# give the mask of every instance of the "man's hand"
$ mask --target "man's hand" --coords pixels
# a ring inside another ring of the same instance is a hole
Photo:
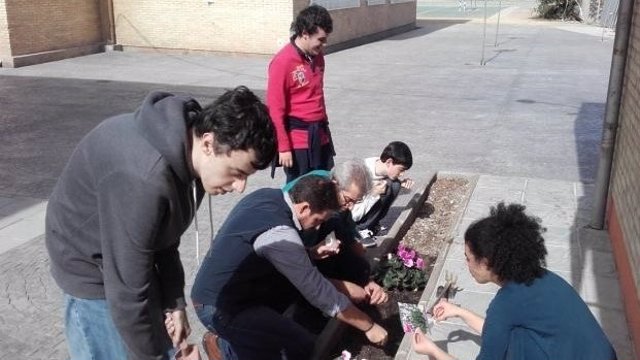
[[[401,185],[403,188],[410,189],[413,187],[414,183],[414,182],[412,179],[408,178],[401,180]]]
[[[323,259],[336,255],[340,252],[340,244],[341,244],[340,240],[335,239],[335,244],[327,245],[324,240],[312,247],[308,250],[311,258],[316,260]]]
[[[385,303],[388,301],[388,294],[384,291],[385,290],[373,281],[369,281],[369,283],[365,285],[364,289],[367,294],[369,298],[369,304],[373,305],[377,305]]]
[[[190,335],[191,331],[189,323],[187,317],[186,312],[183,308],[182,310],[177,310],[166,312],[165,317],[165,325],[168,334],[171,339],[175,348],[177,346]]]
[[[289,168],[293,167],[293,161],[292,154],[291,150],[286,152],[279,152],[279,165]]]
[[[378,324],[374,323],[370,330],[365,332],[367,339],[373,344],[380,346],[384,346],[387,341],[388,337],[387,331]]]

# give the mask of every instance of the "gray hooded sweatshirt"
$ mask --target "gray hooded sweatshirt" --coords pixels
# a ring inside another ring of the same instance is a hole
[[[178,248],[181,236],[194,217],[195,211],[204,193],[201,182],[195,181],[187,161],[190,135],[187,124],[188,110],[198,106],[194,99],[157,92],[148,95],[141,107],[134,113],[121,115],[105,120],[83,138],[77,146],[58,180],[49,201],[46,216],[46,244],[51,260],[51,272],[58,285],[69,295],[84,299],[106,299],[114,322],[133,359],[162,359],[170,343],[163,321],[163,310],[184,308],[184,272],[179,256]],[[194,200],[192,185],[197,187],[197,193]]]

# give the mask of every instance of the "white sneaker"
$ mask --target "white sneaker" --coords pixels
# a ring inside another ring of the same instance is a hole
[[[361,238],[363,239],[368,237],[372,237],[373,235],[373,234],[369,229],[365,229],[363,230],[359,230],[358,232]]]

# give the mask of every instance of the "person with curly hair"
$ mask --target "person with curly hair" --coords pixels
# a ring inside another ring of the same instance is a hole
[[[524,205],[515,204],[506,205],[502,202],[491,208],[489,216],[472,224],[465,233],[465,255],[470,274],[479,283],[493,283],[501,287],[489,306],[484,318],[468,310],[444,301],[439,302],[433,309],[435,320],[440,321],[459,316],[469,327],[482,335],[481,349],[477,359],[543,359],[616,360],[614,349],[590,310],[574,289],[561,277],[545,268],[547,252],[542,234],[546,229],[541,226],[540,219],[526,214]],[[413,334],[412,345],[417,353],[426,354],[437,360],[454,359],[419,330]]]

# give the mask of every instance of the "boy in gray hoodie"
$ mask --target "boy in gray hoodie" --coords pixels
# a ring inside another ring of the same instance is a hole
[[[239,87],[225,93],[204,109],[192,98],[160,92],[150,93],[137,111],[107,119],[86,135],[77,146],[59,178],[48,203],[46,218],[46,244],[51,260],[51,273],[65,295],[65,333],[71,359],[166,359],[169,350],[186,338],[190,330],[185,311],[184,274],[178,251],[181,236],[193,219],[205,192],[214,195],[244,190],[248,176],[268,165],[276,151],[274,131],[265,105],[247,87]],[[165,313],[172,328],[165,327]]]

